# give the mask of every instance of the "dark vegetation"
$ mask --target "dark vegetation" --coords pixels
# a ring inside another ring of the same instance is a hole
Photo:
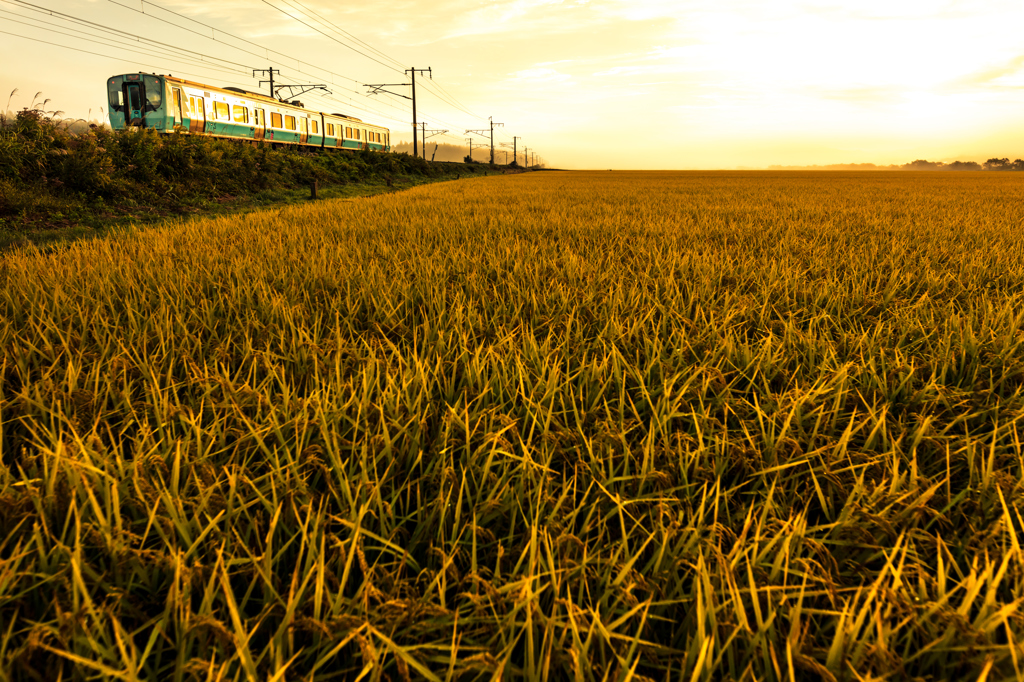
[[[494,169],[432,162],[405,154],[383,154],[375,152],[313,152],[184,135],[158,135],[152,130],[114,131],[102,126],[62,122],[56,112],[44,112],[38,107],[0,116],[0,249],[31,241],[42,244],[100,235],[121,224],[161,221],[197,214],[234,212],[309,199],[311,183],[317,182],[319,198],[357,196],[392,191],[431,181],[459,178],[466,174],[489,174]]]

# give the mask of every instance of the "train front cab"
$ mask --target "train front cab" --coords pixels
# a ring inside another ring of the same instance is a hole
[[[144,74],[124,74],[109,78],[107,83],[109,117],[112,128],[116,130],[128,127],[147,127],[162,129],[167,125],[168,114],[164,94],[165,87],[163,79],[159,76]]]

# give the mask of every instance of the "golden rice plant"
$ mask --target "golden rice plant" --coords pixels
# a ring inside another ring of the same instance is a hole
[[[45,253],[29,247],[0,258],[0,680],[475,680],[1009,680],[1023,675],[1022,436],[1024,413],[1024,209],[1016,176],[978,173],[549,173],[442,183],[370,199],[331,202],[116,235]]]

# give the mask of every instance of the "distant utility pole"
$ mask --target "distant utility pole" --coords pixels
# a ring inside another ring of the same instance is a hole
[[[522,139],[521,136],[513,136],[513,162],[517,163],[516,144],[516,143],[518,139]]]
[[[426,159],[426,140],[431,137],[449,132],[448,130],[428,130],[425,128],[426,122],[421,123],[422,128],[422,137],[424,149],[424,159]],[[436,155],[437,145],[435,145],[434,155]]]
[[[490,147],[491,151],[490,156],[490,164],[494,166],[494,150],[493,131],[495,126],[503,126],[503,123],[497,123],[493,122],[493,117],[489,117],[490,127],[489,131],[485,130],[467,130],[466,134],[477,134],[484,135],[489,132],[490,138]]]
[[[470,138],[466,138],[469,145],[470,150],[469,157],[472,161],[472,155],[473,143],[474,141],[472,137],[468,137]]]
[[[524,146],[524,167],[528,168],[529,166],[529,155],[528,148]]]
[[[425,69],[412,68],[405,70],[405,74],[411,74],[411,83],[401,84],[364,84],[364,86],[372,89],[368,94],[374,95],[382,92],[406,98],[412,100],[412,109],[413,119],[412,123],[413,131],[414,157],[418,157],[418,147],[417,138],[418,128],[416,108],[416,93],[415,80],[417,72],[429,74],[432,81],[432,69],[429,67]],[[382,88],[389,87],[406,87],[411,85],[412,91],[412,97],[385,90]],[[426,153],[425,142],[424,140],[424,159]]]

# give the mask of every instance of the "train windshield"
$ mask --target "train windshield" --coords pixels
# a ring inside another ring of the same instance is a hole
[[[120,77],[112,78],[108,81],[108,102],[111,109],[116,112],[122,112],[124,103],[123,98],[123,93],[121,87],[122,81]]]
[[[158,109],[161,106],[163,94],[163,84],[160,78],[149,75],[143,77],[146,97],[150,110]]]

